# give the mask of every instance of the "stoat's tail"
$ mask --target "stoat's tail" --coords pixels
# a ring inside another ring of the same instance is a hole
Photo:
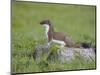
[[[66,37],[64,41],[66,43],[66,47],[70,47],[79,48],[90,48],[91,47],[91,43],[82,42],[80,43],[75,43],[75,42],[70,39],[72,38]]]
[[[74,44],[74,47],[77,48],[91,48],[91,43],[81,42],[82,43],[78,43]]]

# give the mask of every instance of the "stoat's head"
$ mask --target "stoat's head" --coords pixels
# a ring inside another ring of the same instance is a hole
[[[51,24],[49,20],[44,20],[39,23],[44,27],[52,25]]]
[[[54,31],[54,30],[51,24],[50,20],[44,20],[39,23],[43,26],[43,27],[47,29],[48,28],[50,28],[50,30]]]

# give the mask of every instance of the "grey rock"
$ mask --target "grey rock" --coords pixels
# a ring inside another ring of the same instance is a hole
[[[50,53],[50,50],[48,46],[44,45],[37,45],[35,48],[34,56],[35,56],[36,61],[39,61],[37,62],[41,61],[41,57],[45,54],[47,55],[47,60],[48,60],[54,63],[56,60],[59,60],[61,63],[70,62],[74,60],[76,55],[77,55],[83,59],[83,60],[91,62],[91,61],[95,61],[95,54],[94,49],[90,48],[85,49],[83,48],[66,48],[58,49],[57,48],[56,53],[52,54],[54,53]]]

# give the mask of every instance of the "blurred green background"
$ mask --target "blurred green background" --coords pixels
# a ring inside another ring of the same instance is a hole
[[[95,46],[95,36],[96,16],[96,8],[95,6],[81,5],[60,4],[39,3],[31,2],[26,2],[12,1],[12,23],[11,27],[12,29],[11,33],[12,45],[12,72],[40,72],[48,70],[49,71],[56,71],[59,65],[60,70],[67,70],[80,69],[80,67],[73,66],[73,65],[69,68],[64,65],[59,64],[51,65],[48,67],[52,66],[50,67],[54,66],[52,70],[52,68],[50,68],[43,70],[36,64],[35,60],[31,58],[30,60],[27,56],[27,55],[30,51],[30,54],[32,50],[35,46],[37,44],[45,43],[44,38],[44,31],[41,25],[39,24],[41,20],[49,19],[52,23],[54,27],[55,31],[59,31],[63,32],[68,35],[76,42],[92,42],[92,46]],[[94,63],[90,64],[90,62],[87,66],[87,63],[84,67],[81,63],[81,68],[87,69],[89,68],[93,68],[95,67]],[[25,55],[26,51],[28,53]],[[79,63],[78,64],[79,66]]]

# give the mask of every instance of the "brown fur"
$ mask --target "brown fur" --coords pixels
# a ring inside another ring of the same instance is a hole
[[[74,41],[72,41],[72,39],[64,34],[65,33],[59,32],[55,32],[53,27],[50,21],[49,20],[45,20],[40,22],[41,25],[46,24],[48,24],[50,29],[49,28],[48,35],[48,41],[49,43],[52,39],[61,40],[59,41],[64,41],[65,42],[67,47],[71,47],[80,48],[81,46],[81,44],[79,43],[74,43]]]
[[[64,41],[66,44],[66,46],[71,47],[75,46],[74,45],[74,42],[67,36],[63,33],[61,32],[55,32],[51,23],[49,20],[45,20],[39,23],[42,25],[44,24],[48,24],[50,29],[49,28],[48,36],[49,37],[48,40],[49,43],[52,39],[52,38],[57,40]],[[59,34],[60,34],[60,35],[59,36]]]

